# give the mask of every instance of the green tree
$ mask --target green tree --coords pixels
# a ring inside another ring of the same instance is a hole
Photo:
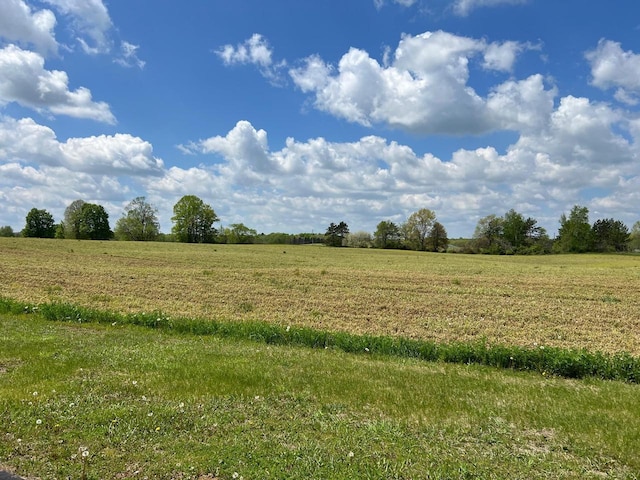
[[[86,203],[83,199],[79,199],[72,202],[65,210],[64,219],[61,225],[62,233],[55,235],[68,239],[73,239],[78,238],[78,232],[79,232],[82,207]]]
[[[587,207],[575,205],[572,209],[568,218],[563,212],[560,219],[560,229],[554,247],[555,250],[562,253],[583,253],[591,250],[592,242],[592,233],[591,226],[589,222],[589,212]]]
[[[504,215],[502,225],[502,236],[505,242],[506,242],[510,245],[512,249],[516,250],[526,244],[528,240],[528,231],[530,227],[528,220],[523,217],[523,215],[511,209]]]
[[[11,226],[3,226],[1,227],[0,228],[0,237],[11,237],[15,236],[15,234]]]
[[[125,207],[125,215],[117,221],[115,229],[115,236],[118,240],[141,241],[152,241],[156,239],[159,233],[160,226],[157,217],[157,209],[145,201],[145,197],[137,197]]]
[[[502,223],[502,239],[506,249],[514,253],[542,253],[548,250],[548,239],[545,229],[537,225],[537,220],[530,217],[526,218],[521,214],[512,209],[504,215]]]
[[[347,224],[342,220],[339,224],[331,223],[327,229],[325,236],[325,244],[335,247],[339,247],[344,246],[346,236],[349,232],[349,228]]]
[[[400,245],[400,229],[393,221],[381,221],[377,226],[374,236],[374,246],[377,248],[398,248]]]
[[[503,239],[503,232],[504,218],[492,214],[479,219],[473,235],[474,250],[483,253],[498,254],[505,253],[505,245]]]
[[[246,226],[242,223],[235,223],[224,229],[224,236],[226,240],[226,243],[233,244],[248,244],[252,243],[257,235],[257,231]]]
[[[630,238],[628,229],[623,222],[611,218],[607,219],[598,219],[593,225],[591,230],[593,246],[593,250],[600,252],[619,252],[627,250]]]
[[[101,240],[107,240],[113,238],[113,232],[111,231],[108,219],[109,216],[103,206],[89,203],[83,203],[80,213],[80,218],[76,238],[80,239]]]
[[[56,228],[53,216],[46,210],[42,209],[32,208],[26,216],[26,223],[21,235],[25,237],[48,238],[54,238]]]
[[[213,209],[210,205],[204,203],[199,197],[192,195],[185,195],[174,205],[172,221],[174,224],[172,231],[178,241],[188,243],[213,243],[217,231],[212,225],[219,220]]]
[[[633,226],[630,233],[629,238],[629,249],[632,251],[640,251],[640,221],[636,221]]]
[[[405,236],[405,240],[410,248],[421,251],[426,250],[427,244],[427,239],[436,220],[436,215],[432,210],[424,208],[411,214],[403,226],[403,231]]]
[[[428,237],[428,241],[429,249],[434,252],[445,251],[448,246],[448,242],[447,233],[445,227],[441,223],[436,221],[433,225],[430,232]]]

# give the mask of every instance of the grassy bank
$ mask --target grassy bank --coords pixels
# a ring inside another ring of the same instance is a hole
[[[334,349],[318,350],[172,332],[126,325],[49,322],[36,315],[0,315],[0,462],[23,474],[43,478],[98,478],[388,478],[597,478],[634,478],[640,467],[636,446],[640,443],[640,408],[637,385],[591,379],[578,381],[476,366],[421,362],[413,359],[348,354]]]

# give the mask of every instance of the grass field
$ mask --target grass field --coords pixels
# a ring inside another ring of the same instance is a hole
[[[572,380],[474,365],[454,365],[366,354],[354,355],[334,349],[312,349],[138,327],[125,322],[89,323],[46,321],[37,314],[21,315],[0,313],[0,466],[34,479],[126,479],[381,478],[637,479],[640,475],[640,385],[592,379]],[[281,325],[448,342],[486,339],[487,343],[531,347],[551,346],[640,355],[640,256],[604,256],[493,257],[329,248],[318,246],[246,246],[0,239],[0,297],[36,305],[67,303],[109,312],[162,312],[170,316],[234,322],[265,321]]]
[[[171,333],[131,326],[47,322],[36,316],[1,315],[0,324],[0,464],[33,479],[255,479],[260,478],[485,479],[636,479],[640,470],[640,409],[638,385],[592,380],[569,380],[471,365],[451,365],[302,348],[268,346],[258,343]]]
[[[360,249],[336,249],[319,246],[213,245],[71,241],[0,238],[0,296],[33,303],[60,301],[120,312],[163,311],[166,315],[232,320],[263,320],[283,325],[303,325],[324,330],[345,331],[361,334],[393,335],[444,342],[485,339],[492,344],[531,346],[544,345],[614,353],[624,351],[640,356],[640,256],[592,255],[571,255],[520,257],[477,256]]]

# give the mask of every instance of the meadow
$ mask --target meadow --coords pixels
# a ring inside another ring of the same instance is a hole
[[[126,313],[160,311],[169,316],[239,321],[260,320],[284,326],[294,325],[359,334],[398,336],[440,342],[485,340],[490,344],[574,348],[611,353],[624,352],[640,356],[640,256],[603,255],[497,256],[438,254],[403,251],[328,248],[323,246],[199,245],[152,243],[68,241],[0,238],[0,296],[31,303],[60,302]]]
[[[493,257],[300,246],[202,245],[14,239],[0,239],[0,298],[8,299],[0,316],[0,466],[35,479],[116,479],[389,478],[405,479],[492,478],[605,478],[637,479],[640,471],[640,385],[594,378],[569,379],[540,372],[523,372],[464,363],[452,364],[379,354],[374,350],[352,355],[332,346],[321,348],[269,344],[263,336],[203,335],[142,322],[147,328],[124,321],[133,318],[207,322],[247,325],[249,331],[261,322],[277,326],[280,336],[307,328],[320,332],[346,332],[354,339],[374,335],[438,342],[485,342],[489,345],[519,346],[537,352],[555,348],[639,355],[640,257],[608,255],[526,257]],[[83,314],[65,316],[72,304]],[[47,312],[63,312],[52,323]]]

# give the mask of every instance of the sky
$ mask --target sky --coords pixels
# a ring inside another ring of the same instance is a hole
[[[217,228],[240,222],[260,232],[324,232],[331,222],[345,221],[352,231],[372,232],[383,219],[400,223],[421,207],[433,210],[451,238],[471,236],[480,217],[514,210],[533,218],[553,236],[557,234],[560,216],[576,205],[589,207],[590,219],[614,218],[632,226],[640,217],[640,3],[636,0],[320,0],[192,0],[181,2],[141,0],[1,0],[0,5],[0,223],[21,231],[30,208],[46,209],[60,222],[67,206],[76,199],[105,206],[113,228],[131,199],[142,196],[157,209],[162,232],[170,233],[173,206],[183,195],[196,195],[212,207],[220,218]]]

